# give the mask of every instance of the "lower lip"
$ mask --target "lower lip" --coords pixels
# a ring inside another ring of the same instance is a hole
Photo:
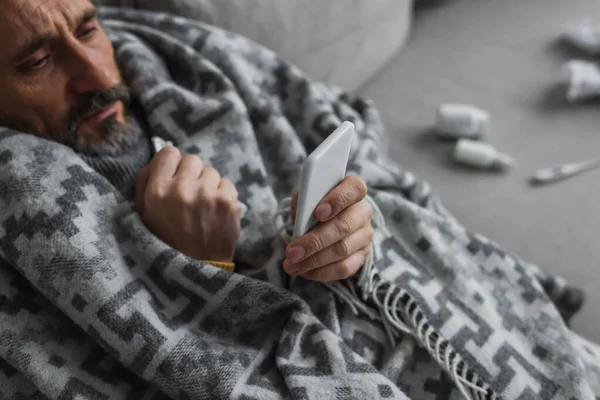
[[[103,109],[87,118],[85,119],[89,121],[101,122],[118,111],[117,109],[117,105],[115,102],[114,104]]]

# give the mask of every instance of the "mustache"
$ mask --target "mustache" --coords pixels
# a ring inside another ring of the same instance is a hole
[[[68,131],[72,134],[76,132],[83,121],[88,117],[96,113],[110,105],[118,101],[123,102],[125,106],[128,106],[131,98],[129,89],[124,84],[119,84],[114,86],[110,89],[104,92],[93,92],[82,95],[77,99],[76,104],[69,113]]]

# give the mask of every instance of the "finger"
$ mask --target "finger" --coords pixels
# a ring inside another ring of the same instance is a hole
[[[291,207],[291,211],[292,223],[295,223],[296,214],[299,195],[299,191],[297,190],[293,193]]]
[[[223,193],[224,197],[233,201],[238,199],[238,192],[233,182],[230,180],[226,178],[222,178],[220,181],[220,185],[218,189]]]
[[[364,249],[343,260],[308,272],[302,275],[306,279],[322,282],[329,282],[339,280],[348,279],[356,274],[364,264],[367,258],[369,251],[368,249]]]
[[[369,223],[348,237],[340,241],[299,263],[293,263],[285,259],[283,266],[285,271],[291,275],[300,275],[311,271],[345,259],[364,248],[368,248],[372,242],[373,234],[373,230]]]
[[[175,174],[175,178],[182,180],[197,180],[200,176],[202,172],[204,165],[201,159],[196,155],[188,155],[183,157],[179,165]]]
[[[365,200],[344,210],[334,219],[318,225],[306,234],[296,239],[289,244],[286,251],[286,256],[292,263],[297,263],[348,237],[371,221],[372,211],[371,206]]]
[[[368,189],[364,181],[360,178],[356,176],[348,176],[337,186],[324,197],[315,211],[315,218],[321,222],[329,220],[333,218],[345,209],[363,200],[367,194]]]
[[[140,214],[143,210],[143,199],[146,188],[148,183],[149,175],[149,170],[146,166],[138,171],[136,176],[135,193],[135,203],[134,201],[136,211]]]
[[[199,181],[200,187],[206,190],[210,191],[214,191],[218,189],[221,183],[221,177],[217,170],[213,168],[203,168]]]
[[[157,154],[152,160],[148,166],[149,172],[149,178],[148,185],[152,187],[163,182],[163,181],[172,179],[176,172],[181,160],[181,155],[179,150],[175,147],[166,147]]]

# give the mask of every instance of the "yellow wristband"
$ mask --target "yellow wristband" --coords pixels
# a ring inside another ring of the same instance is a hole
[[[227,271],[230,272],[234,272],[235,268],[235,263],[214,261],[206,260],[202,260],[202,262],[212,265]]]

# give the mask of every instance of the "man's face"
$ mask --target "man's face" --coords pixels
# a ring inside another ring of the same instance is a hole
[[[121,84],[120,74],[115,62],[111,42],[96,20],[94,6],[87,0],[0,0],[2,4],[0,18],[0,124],[71,146],[77,150],[101,153],[105,150],[112,153],[121,143],[130,140],[126,137],[130,132],[125,110],[129,95],[126,87]]]

